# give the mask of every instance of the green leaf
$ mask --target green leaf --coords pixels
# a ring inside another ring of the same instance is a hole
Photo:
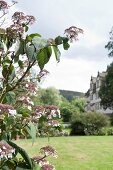
[[[37,129],[35,125],[31,122],[30,122],[28,126],[27,130],[32,139],[32,144],[33,144],[36,138],[36,133]]]
[[[19,60],[18,63],[19,66],[22,70],[24,68],[24,64],[23,61]]]
[[[4,30],[6,29],[0,28],[0,34],[5,34],[6,31]]]
[[[60,51],[57,46],[53,46],[54,53],[57,61],[59,62],[60,60],[60,55],[61,55]]]
[[[37,37],[41,37],[41,35],[37,33],[33,33],[35,34],[30,34],[30,35],[26,37],[27,41],[32,41],[33,38],[37,36]]]
[[[24,55],[25,53],[25,49],[24,51],[25,45],[25,44],[24,40],[21,40],[19,46],[19,47],[15,55],[14,61],[17,62],[18,62],[19,58],[19,55]]]
[[[2,167],[2,170],[9,170],[9,167],[5,165]]]
[[[16,96],[14,92],[12,91],[8,92],[6,95],[6,99],[9,105],[10,104],[14,104],[15,102],[15,98]]]
[[[48,42],[47,39],[44,39],[40,37],[35,36],[32,40],[32,42],[35,47],[38,53],[41,49],[42,49],[48,46]]]
[[[63,43],[63,46],[65,50],[68,50],[70,46],[68,42],[67,43]]]
[[[27,32],[29,28],[26,24],[25,27],[25,32]]]
[[[33,169],[33,165],[31,159],[28,155],[26,151],[22,148],[20,147],[16,144],[11,141],[7,141],[8,144],[14,148],[15,148],[16,151],[15,156],[17,153],[21,153],[20,154],[26,162],[28,164],[29,168],[29,169]]]
[[[63,43],[67,43],[69,40],[67,37],[62,37]]]
[[[2,42],[0,40],[0,49],[4,49],[4,46]]]
[[[8,70],[8,66],[6,65],[4,66],[3,67],[2,74],[5,79],[6,75],[6,74]]]
[[[51,47],[46,47],[48,48],[43,48],[39,53],[37,56],[37,58],[38,64],[41,70],[43,69],[46,63],[48,63],[49,60],[52,54],[52,50]]]
[[[14,69],[14,66],[13,65],[9,66],[10,65],[4,65],[3,67],[2,74],[5,79],[7,76],[7,75],[11,75]],[[5,64],[7,64],[6,62]]]
[[[29,45],[31,46],[27,46],[26,49],[26,53],[29,60],[32,61],[36,58],[34,58],[35,54],[34,56],[35,50],[35,49],[34,45]]]
[[[5,166],[4,166],[1,168],[5,170],[6,168],[6,170],[15,169],[16,165],[16,162],[13,160],[8,160],[5,162]]]
[[[55,38],[55,44],[58,45],[62,44],[63,42],[62,38],[63,37],[59,36]]]
[[[4,65],[3,68],[2,73],[3,77],[7,79],[7,76],[9,76],[9,81],[11,77],[12,78],[14,78],[10,76],[14,76],[14,74],[15,70],[13,65],[9,66],[10,65]],[[5,64],[7,64],[6,62]]]

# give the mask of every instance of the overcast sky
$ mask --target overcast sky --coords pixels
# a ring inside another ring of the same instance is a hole
[[[64,89],[85,92],[88,90],[91,75],[96,76],[98,71],[105,71],[107,66],[113,59],[107,58],[108,51],[104,48],[109,40],[109,33],[113,25],[113,0],[25,0],[19,0],[15,10],[23,11],[27,14],[34,15],[37,20],[33,27],[31,26],[30,32],[36,32],[40,33],[43,37],[47,38],[54,37],[58,35],[63,35],[65,29],[71,26],[76,26],[82,28],[84,31],[84,35],[80,36],[79,41],[73,43],[68,51],[62,51],[61,59],[60,63],[56,63],[53,57],[51,61],[46,67],[51,73],[42,84],[42,87],[54,86],[58,89]]]

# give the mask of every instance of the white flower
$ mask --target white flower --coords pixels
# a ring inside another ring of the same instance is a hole
[[[9,114],[12,116],[15,116],[17,114],[16,110],[7,109],[9,110]]]
[[[29,108],[27,109],[32,110],[32,107],[30,106],[27,107]]]
[[[60,111],[61,110],[57,109],[58,117],[61,118]]]
[[[12,158],[12,153],[10,153],[6,156],[9,158]]]
[[[6,150],[6,148],[7,147],[3,146],[3,149]]]
[[[33,105],[35,104],[31,101],[29,101],[29,104]]]
[[[28,84],[25,85],[28,89],[29,85]]]

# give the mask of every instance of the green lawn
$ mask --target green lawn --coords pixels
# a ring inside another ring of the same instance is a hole
[[[57,159],[53,158],[49,161],[52,161],[52,164],[54,164],[56,168],[56,170],[113,170],[113,137],[111,136],[84,136],[80,137],[76,136],[77,137],[58,137],[50,138],[49,144],[52,146],[56,147],[55,148],[58,152],[59,157]],[[38,138],[32,147],[31,140],[19,140],[15,143],[17,143],[28,151],[31,156],[34,155],[38,155],[39,151],[39,148],[43,146],[48,145],[48,141],[47,138]]]

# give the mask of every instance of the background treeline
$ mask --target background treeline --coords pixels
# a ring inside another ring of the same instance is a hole
[[[83,97],[84,95],[84,93],[80,92],[73,91],[65,90],[59,90],[61,95],[69,101],[70,101],[75,97]]]

